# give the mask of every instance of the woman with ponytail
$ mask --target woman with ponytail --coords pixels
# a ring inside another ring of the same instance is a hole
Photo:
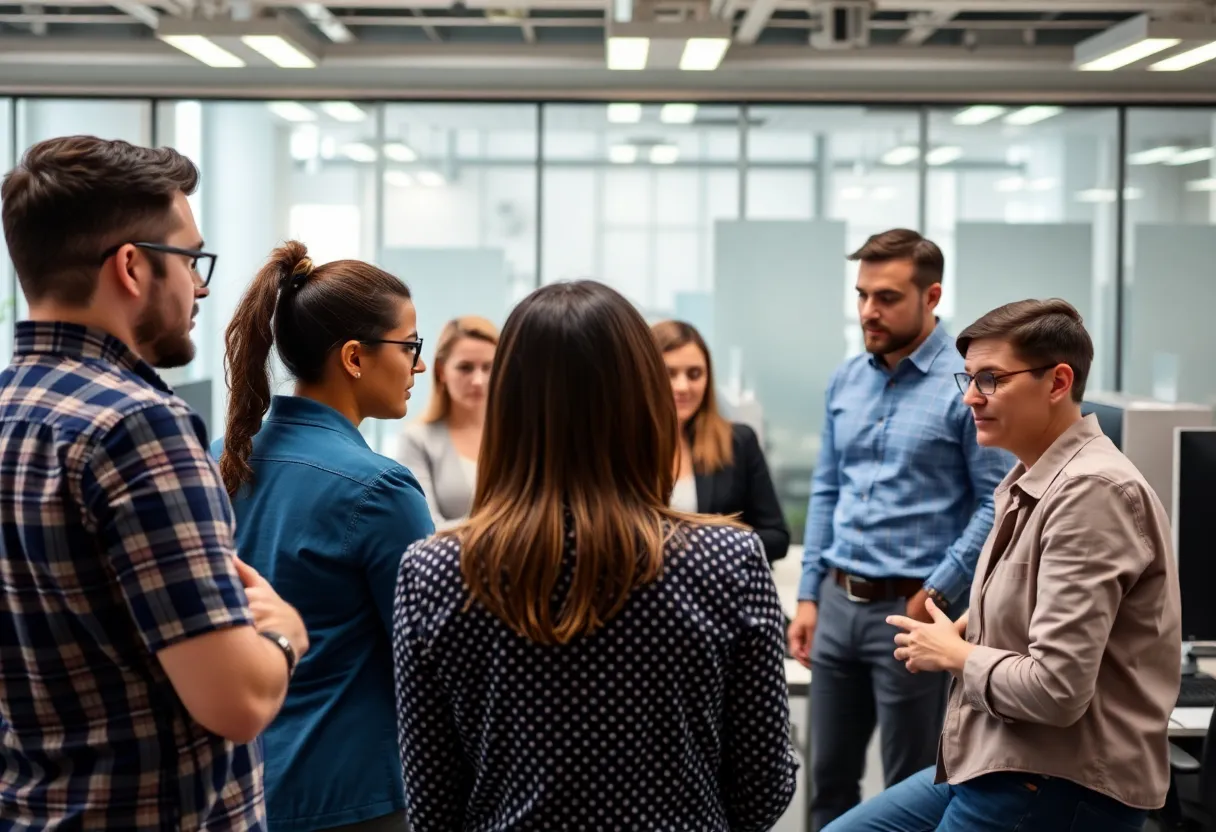
[[[230,394],[225,436],[220,445],[220,470],[236,512],[238,551],[301,613],[313,646],[296,670],[281,712],[263,735],[268,819],[270,832],[310,832],[323,829],[404,830],[402,769],[395,740],[396,722],[390,642],[394,588],[402,552],[434,530],[426,502],[416,479],[403,465],[372,452],[357,429],[365,418],[399,419],[405,415],[415,375],[425,371],[410,292],[399,279],[371,265],[349,259],[314,267],[303,244],[293,241],[274,251],[243,297],[226,332],[225,368]],[[294,395],[271,395],[270,360],[272,346],[295,381]]]

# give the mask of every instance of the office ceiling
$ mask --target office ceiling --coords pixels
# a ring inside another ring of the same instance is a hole
[[[721,66],[714,72],[647,71],[614,73],[605,66],[605,28],[614,0],[347,0],[343,3],[272,0],[59,0],[53,3],[0,4],[0,92],[246,96],[270,95],[312,97],[322,94],[408,98],[660,98],[677,94],[703,99],[935,100],[1006,99],[1216,101],[1216,61],[1188,72],[1082,73],[1072,69],[1074,45],[1140,13],[1202,21],[1216,18],[1216,0],[871,0],[865,42],[846,49],[811,45],[824,28],[826,0],[633,0],[657,21],[726,21],[734,36]],[[242,19],[282,16],[304,28],[321,46],[317,68],[286,70],[269,65],[226,70],[206,67],[155,38],[163,20]]]

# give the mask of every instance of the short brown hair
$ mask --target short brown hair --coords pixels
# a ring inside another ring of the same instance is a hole
[[[964,358],[973,340],[993,339],[1008,342],[1018,357],[1033,366],[1067,364],[1073,371],[1072,399],[1077,403],[1082,401],[1094,354],[1092,340],[1077,309],[1065,300],[1055,298],[1046,300],[1031,299],[1010,303],[988,312],[962,331],[956,338],[956,347]]]
[[[914,266],[913,283],[922,290],[942,281],[944,272],[944,257],[939,247],[916,231],[908,229],[891,229],[871,236],[862,247],[848,257],[849,261],[859,261],[867,263],[880,263],[898,260],[910,260]]]
[[[110,247],[128,242],[160,242],[172,229],[172,204],[178,191],[190,195],[198,185],[198,170],[191,161],[173,149],[138,147],[123,141],[105,140],[90,136],[73,136],[42,141],[28,149],[19,164],[5,176],[0,192],[5,239],[23,291],[30,302],[50,298],[69,306],[85,306],[93,296],[103,253]]]

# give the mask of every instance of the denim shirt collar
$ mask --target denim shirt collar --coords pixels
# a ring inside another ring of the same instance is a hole
[[[365,439],[356,427],[343,415],[329,406],[305,397],[294,396],[274,395],[265,421],[313,426],[339,433],[357,442],[364,447],[368,447]]]

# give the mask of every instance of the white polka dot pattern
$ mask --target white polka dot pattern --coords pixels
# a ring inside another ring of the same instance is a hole
[[[479,606],[463,612],[467,596],[461,579],[459,542],[437,537],[412,546],[403,560],[394,609],[394,645],[399,733],[409,820],[414,832],[536,830],[705,832],[770,829],[792,800],[798,763],[790,744],[782,613],[758,536],[733,528],[694,526],[670,545],[663,578],[633,594],[620,614],[592,636],[564,646],[542,646],[521,638]],[[575,557],[570,549],[558,592],[564,594]]]

